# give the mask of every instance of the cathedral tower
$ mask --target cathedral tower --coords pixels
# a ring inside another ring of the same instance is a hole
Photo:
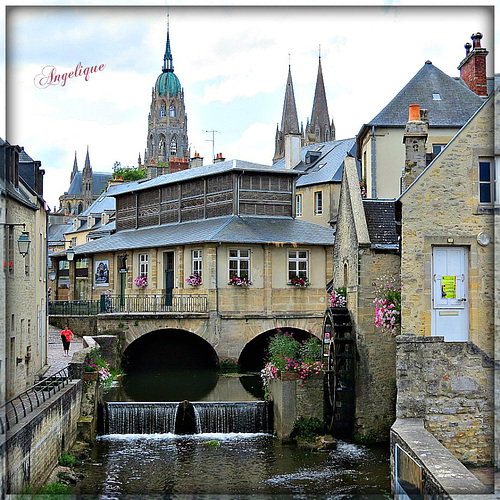
[[[190,153],[187,132],[187,117],[184,104],[184,93],[179,80],[174,73],[173,61],[169,35],[169,25],[167,22],[167,38],[162,71],[158,77],[152,92],[152,99],[148,121],[148,135],[144,163],[148,168],[148,177],[170,172],[169,164],[174,163],[178,166],[183,164],[187,167],[189,163]]]
[[[93,200],[92,193],[92,185],[93,177],[92,168],[90,164],[89,155],[89,150],[87,145],[87,151],[86,155],[85,164],[82,173],[82,192],[84,203],[85,209],[91,204]]]
[[[305,140],[305,144],[333,141],[335,140],[335,129],[333,119],[330,123],[323,77],[321,63],[321,56],[319,56],[318,70],[315,93],[312,112],[310,122],[308,121],[306,128]]]

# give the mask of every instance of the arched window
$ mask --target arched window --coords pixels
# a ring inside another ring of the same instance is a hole
[[[346,262],[344,262],[344,284],[343,282],[344,287],[347,287],[348,285],[348,263]]]
[[[176,110],[174,105],[172,103],[169,108],[169,116],[171,117],[175,117],[176,115]]]
[[[177,153],[177,140],[176,136],[173,136],[170,143],[170,155],[175,156]]]
[[[82,203],[79,203],[78,208],[78,209],[77,213],[79,214],[83,211],[83,207]]]
[[[320,128],[318,126],[315,128],[315,132],[316,138],[320,140],[321,137],[320,132]]]
[[[166,107],[165,103],[162,103],[160,109],[160,117],[162,117],[166,116]]]
[[[165,153],[165,143],[166,145],[165,137],[164,135],[160,135],[158,147],[159,154],[162,155]]]
[[[71,205],[69,202],[67,205],[67,212],[68,214],[71,213]]]
[[[328,128],[326,128],[325,131],[325,142],[328,142],[330,139],[330,132]]]

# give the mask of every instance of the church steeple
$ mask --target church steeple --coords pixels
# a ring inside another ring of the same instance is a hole
[[[77,153],[75,150],[75,156],[74,160],[73,169],[71,174],[70,183],[72,182],[75,176],[78,171],[77,158]]]
[[[87,151],[86,155],[85,164],[82,173],[82,193],[84,201],[84,210],[92,203],[92,181],[93,179],[92,168],[90,164],[89,153],[89,149],[87,145]]]
[[[289,134],[300,135],[297,112],[294,94],[292,78],[290,65],[289,64],[287,81],[284,100],[283,111],[282,115],[281,128],[276,130],[275,145],[275,153],[273,159],[273,164],[285,156],[285,135],[291,135]]]
[[[315,93],[310,123],[308,125],[306,131],[306,143],[317,142],[325,142],[335,140],[335,129],[333,119],[330,123],[327,103],[321,63],[321,55],[319,55],[318,69]]]
[[[172,53],[171,53],[169,33],[169,13],[167,16],[167,36],[166,47],[163,62],[163,69],[162,67],[163,72],[174,72]]]

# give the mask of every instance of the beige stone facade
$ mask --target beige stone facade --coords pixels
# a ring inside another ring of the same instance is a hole
[[[338,207],[340,192],[340,183],[326,183],[324,184],[311,185],[298,187],[296,191],[296,195],[302,195],[302,214],[297,217],[307,221],[329,227],[336,221],[338,214]],[[321,192],[322,200],[322,210],[318,213],[315,200],[317,192]]]

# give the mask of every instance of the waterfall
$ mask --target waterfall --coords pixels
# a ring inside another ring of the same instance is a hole
[[[249,402],[200,402],[192,403],[196,420],[196,433],[267,433],[272,432],[272,418],[270,414],[270,404],[265,401],[253,401]],[[141,434],[174,433],[176,428],[176,418],[179,408],[184,403],[133,403],[107,402],[104,406],[104,430],[106,434]]]

